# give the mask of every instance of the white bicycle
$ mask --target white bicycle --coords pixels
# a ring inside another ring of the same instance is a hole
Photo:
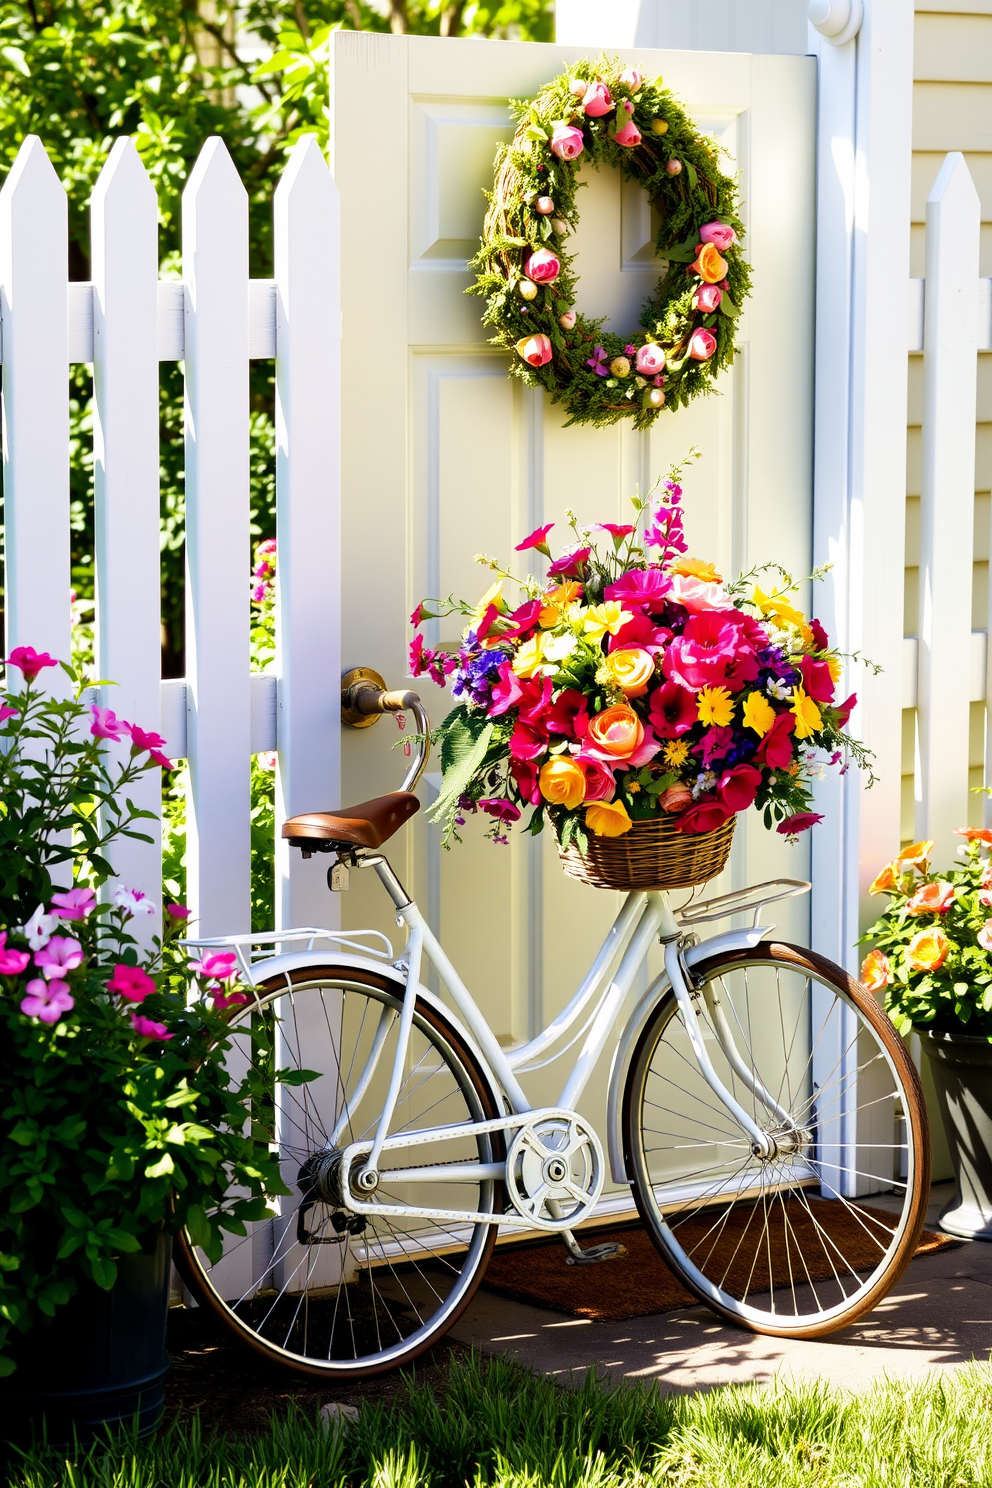
[[[644,1225],[677,1279],[718,1314],[754,1331],[811,1339],[851,1323],[884,1297],[913,1255],[923,1223],[930,1178],[929,1132],[919,1079],[901,1040],[873,998],[838,966],[807,950],[775,942],[758,918],[768,903],[809,890],[806,882],[776,881],[673,910],[666,892],[630,892],[584,981],[562,1013],[531,1042],[505,1051],[380,848],[419,808],[413,789],[425,767],[429,745],[423,741],[400,790],[356,807],[290,819],[283,834],[304,851],[331,853],[330,886],[343,888],[349,868],[375,871],[407,935],[399,957],[379,932],[334,933],[312,928],[194,943],[235,948],[255,1000],[232,1013],[233,1057],[269,1070],[312,1071],[297,1086],[269,1079],[270,1096],[246,1114],[278,1153],[291,1197],[272,1201],[270,1218],[232,1236],[216,1265],[180,1235],[176,1258],[193,1295],[259,1352],[310,1376],[361,1377],[408,1363],[439,1339],[466,1308],[483,1276],[498,1235],[558,1233],[580,1265],[610,1258],[617,1245],[579,1246],[574,1231],[593,1216],[607,1175],[603,1144],[577,1104],[620,1018],[624,1022],[610,1073],[606,1141],[613,1183],[629,1185]],[[555,1107],[533,1107],[519,1080],[579,1044]],[[364,686],[351,696],[358,715],[411,710],[426,742],[430,726],[418,695]],[[632,994],[645,957],[661,941],[665,970],[639,998]],[[752,926],[700,940],[696,926],[747,912]],[[424,986],[425,959],[436,969],[451,1006]]]

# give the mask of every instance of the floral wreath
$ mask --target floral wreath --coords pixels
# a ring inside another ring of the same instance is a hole
[[[736,180],[719,169],[717,145],[698,132],[678,100],[657,80],[647,83],[639,71],[603,57],[596,65],[581,60],[543,87],[533,100],[511,104],[519,122],[512,142],[499,147],[480,251],[472,261],[478,280],[467,290],[488,300],[482,322],[496,331],[491,343],[517,352],[510,372],[532,386],[541,386],[568,411],[567,423],[611,424],[632,416],[636,428],[647,428],[664,408],[673,410],[712,390],[716,374],[735,359],[735,321],[750,289],[750,268],[740,252],[744,229],[738,214]],[[615,167],[644,188],[662,220],[655,251],[668,265],[641,311],[640,328],[626,337],[602,331],[603,321],[587,318],[575,309],[577,280],[563,240],[579,223],[575,200],[580,158]]]

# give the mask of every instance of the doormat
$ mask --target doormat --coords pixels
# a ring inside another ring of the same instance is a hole
[[[594,1320],[621,1320],[671,1311],[700,1303],[674,1277],[643,1226],[580,1232],[580,1244],[617,1241],[627,1249],[624,1256],[588,1267],[568,1265],[565,1247],[556,1237],[530,1246],[497,1248],[486,1270],[483,1285],[505,1296]],[[798,1286],[799,1279],[826,1280],[834,1271],[804,1206],[788,1203],[788,1216],[793,1237],[786,1252],[786,1227],[776,1228],[772,1238],[771,1270],[773,1286],[789,1286],[789,1263]],[[730,1263],[725,1289],[742,1296],[750,1275],[749,1295],[768,1291],[768,1261],[763,1242],[759,1261],[752,1267],[759,1244],[758,1233],[751,1243],[746,1233],[748,1209],[738,1211],[727,1224],[708,1264]],[[839,1203],[810,1197],[806,1202],[821,1227],[856,1271],[869,1271],[877,1263],[878,1251],[858,1219]],[[714,1223],[712,1215],[687,1220],[677,1228],[684,1249],[705,1238]],[[962,1241],[924,1229],[915,1254],[922,1255],[957,1247]],[[896,1221],[892,1214],[860,1205],[861,1213],[891,1229]],[[764,1288],[756,1279],[764,1265]],[[802,1246],[806,1271],[797,1249]]]

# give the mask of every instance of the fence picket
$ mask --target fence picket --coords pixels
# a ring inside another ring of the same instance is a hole
[[[3,320],[3,388],[2,392],[5,547],[5,640],[9,650],[26,643],[67,661],[70,654],[70,610],[68,323],[68,250],[66,194],[38,136],[26,137],[0,194],[0,308]],[[66,681],[62,673],[45,672],[46,685],[62,689]]]
[[[146,730],[160,730],[160,614],[158,397],[158,206],[155,192],[131,139],[117,140],[96,185],[91,204],[94,396],[94,507],[96,587],[96,675],[116,682],[101,701]],[[161,776],[151,770],[129,792],[136,805],[157,815],[140,826],[153,842],[122,841],[113,851],[113,864],[120,881],[145,893],[157,907],[156,917],[135,922],[144,939],[160,933],[161,859]]]
[[[186,664],[190,785],[187,825],[188,898],[200,935],[241,932],[250,928],[249,899],[250,847],[249,753],[250,741],[248,574],[249,569],[248,308],[247,195],[222,140],[213,137],[203,148],[183,195],[183,275],[185,290],[186,555],[187,559]]]
[[[327,894],[321,858],[304,864],[278,837],[286,815],[338,805],[340,664],[338,593],[327,577],[338,572],[340,537],[338,439],[340,308],[338,287],[339,206],[337,189],[313,136],[298,141],[275,195],[277,500],[279,692],[278,696],[277,853],[277,925],[328,924],[335,907]]]
[[[963,156],[956,151],[946,157],[927,200],[920,562],[920,625],[918,711],[921,774],[917,782],[917,836],[934,838],[936,861],[945,862],[953,856],[953,829],[967,824],[969,739],[976,384],[977,374],[980,202]]]

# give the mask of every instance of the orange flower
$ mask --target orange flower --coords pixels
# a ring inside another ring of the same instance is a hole
[[[628,698],[645,695],[655,672],[654,660],[650,653],[640,647],[633,646],[618,648],[610,653],[605,660],[604,666],[614,682]]]
[[[885,987],[893,982],[893,975],[888,958],[878,949],[869,952],[862,963],[861,972],[861,981],[867,990],[875,994],[881,993]]]
[[[955,835],[960,835],[965,838],[970,842],[978,841],[986,845],[992,845],[992,830],[981,828],[983,829],[960,828],[962,829],[955,829]]]
[[[583,592],[581,584],[573,581],[567,581],[547,591],[543,598],[543,606],[539,615],[539,625],[545,629],[554,628],[559,622],[566,607],[580,598]]]
[[[726,260],[722,258],[719,252],[713,244],[708,243],[699,245],[696,258],[691,267],[705,283],[715,284],[726,278],[728,267]]]
[[[922,971],[933,971],[939,969],[944,963],[951,948],[951,943],[940,929],[923,929],[915,935],[906,949],[906,961],[913,970]]]
[[[920,885],[907,904],[907,910],[910,915],[943,914],[948,910],[954,901],[955,893],[954,886],[944,881],[937,880]]]
[[[586,777],[580,766],[567,755],[550,759],[541,767],[538,782],[541,793],[552,804],[561,805],[571,810],[580,805],[586,794]]]
[[[612,837],[622,835],[632,828],[633,824],[622,802],[604,802],[591,803],[585,810],[585,823],[590,830],[597,835]]]
[[[920,867],[922,871],[929,858],[934,844],[933,840],[925,840],[912,845],[899,853],[894,861],[894,866]]]
[[[713,564],[709,562],[688,557],[681,557],[671,564],[668,571],[673,575],[692,576],[707,582],[722,583],[722,575],[718,573]]]
[[[897,888],[897,877],[894,863],[890,861],[880,872],[871,883],[868,890],[871,896]]]
[[[631,707],[624,705],[615,705],[604,710],[593,717],[589,726],[587,738],[590,743],[612,756],[621,759],[627,758],[635,752],[644,740],[644,726]]]

